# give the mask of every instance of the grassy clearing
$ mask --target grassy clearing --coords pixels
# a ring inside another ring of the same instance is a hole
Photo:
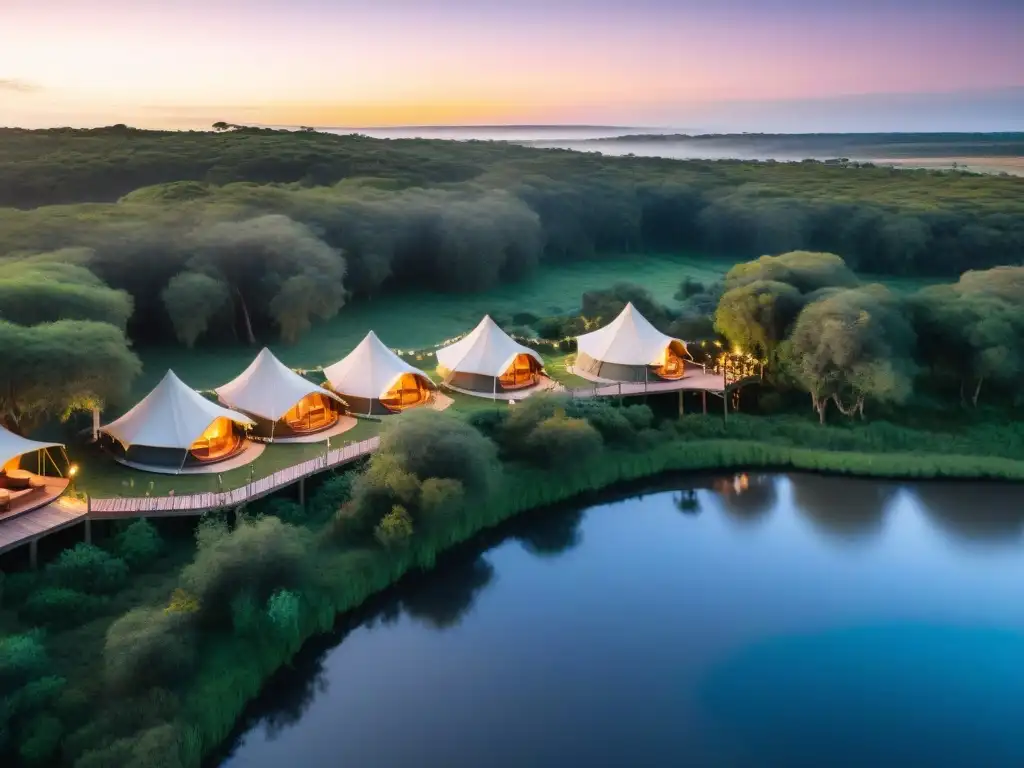
[[[595,261],[542,266],[533,278],[476,294],[400,293],[357,302],[345,307],[334,320],[316,326],[294,345],[271,344],[272,351],[289,366],[311,368],[331,364],[346,355],[372,329],[389,346],[401,349],[425,349],[472,329],[486,313],[512,315],[524,311],[543,316],[571,313],[579,309],[581,293],[625,281],[643,284],[660,301],[670,305],[680,282],[687,276],[710,282],[720,278],[732,265],[733,261],[691,256],[644,255],[636,258],[607,258]],[[224,348],[189,350],[178,348],[140,350],[145,369],[133,388],[139,398],[154,386],[170,367],[189,385],[198,388],[214,388],[233,378],[250,363],[256,351],[243,345]]]

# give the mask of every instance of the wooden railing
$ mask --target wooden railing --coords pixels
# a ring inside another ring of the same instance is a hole
[[[379,437],[372,437],[357,443],[353,443],[266,476],[229,491],[148,497],[130,497],[107,499],[88,499],[88,513],[90,517],[109,517],[151,515],[199,514],[205,511],[236,506],[252,501],[324,470],[346,464],[368,455],[377,450],[380,441]]]

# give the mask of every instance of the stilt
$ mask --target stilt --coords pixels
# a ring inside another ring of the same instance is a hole
[[[38,561],[38,539],[33,538],[29,543],[29,548],[30,568],[33,570],[37,569]]]
[[[87,516],[84,522],[84,540],[86,544],[92,544],[91,521]]]
[[[707,415],[708,411],[707,406],[707,390],[702,390],[701,395],[702,393],[702,403],[703,415]]]
[[[304,477],[299,480],[298,487],[299,502],[300,506],[305,507],[305,479]]]
[[[95,442],[99,439],[100,419],[100,412],[99,408],[95,407],[92,410],[92,441]]]
[[[730,392],[723,390],[722,397],[723,395],[723,420],[727,422],[729,406],[729,402]]]
[[[681,389],[678,394],[678,414],[680,418],[685,415],[683,391]]]

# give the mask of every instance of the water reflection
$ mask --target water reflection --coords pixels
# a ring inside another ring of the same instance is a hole
[[[458,625],[469,611],[482,590],[492,582],[495,573],[492,565],[481,556],[471,558],[459,558],[442,563],[438,571],[424,576],[421,583],[412,586],[394,606],[396,615],[403,611],[410,616],[435,629],[444,630]]]
[[[579,527],[585,513],[585,509],[578,509],[545,511],[524,521],[524,525],[515,532],[514,537],[519,540],[525,549],[535,555],[542,557],[556,557],[578,546],[582,540]]]
[[[685,514],[691,515],[695,515],[699,514],[701,510],[700,499],[695,489],[689,489],[673,493],[672,498],[676,509]]]
[[[955,538],[970,542],[992,543],[999,542],[1017,542],[1024,533],[1024,506],[1021,502],[1021,489],[1017,484],[934,482],[916,485],[911,493],[917,498],[928,517],[938,527]]]
[[[745,524],[760,522],[777,504],[777,480],[774,476],[743,473],[716,479],[711,485],[720,497],[723,511],[733,520]]]
[[[833,477],[804,474],[789,475],[794,505],[819,531],[844,541],[861,541],[873,538],[881,532],[889,504],[900,488],[896,484],[869,480],[851,479],[838,480]]]

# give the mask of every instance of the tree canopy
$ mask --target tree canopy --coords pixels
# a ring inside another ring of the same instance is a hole
[[[790,372],[797,384],[809,394],[821,421],[825,420],[828,403],[832,401],[843,414],[864,416],[865,401],[886,402],[903,402],[911,392],[915,370],[913,355],[915,340],[914,331],[897,297],[883,286],[871,285],[841,291],[806,306],[801,312],[782,353]]]

